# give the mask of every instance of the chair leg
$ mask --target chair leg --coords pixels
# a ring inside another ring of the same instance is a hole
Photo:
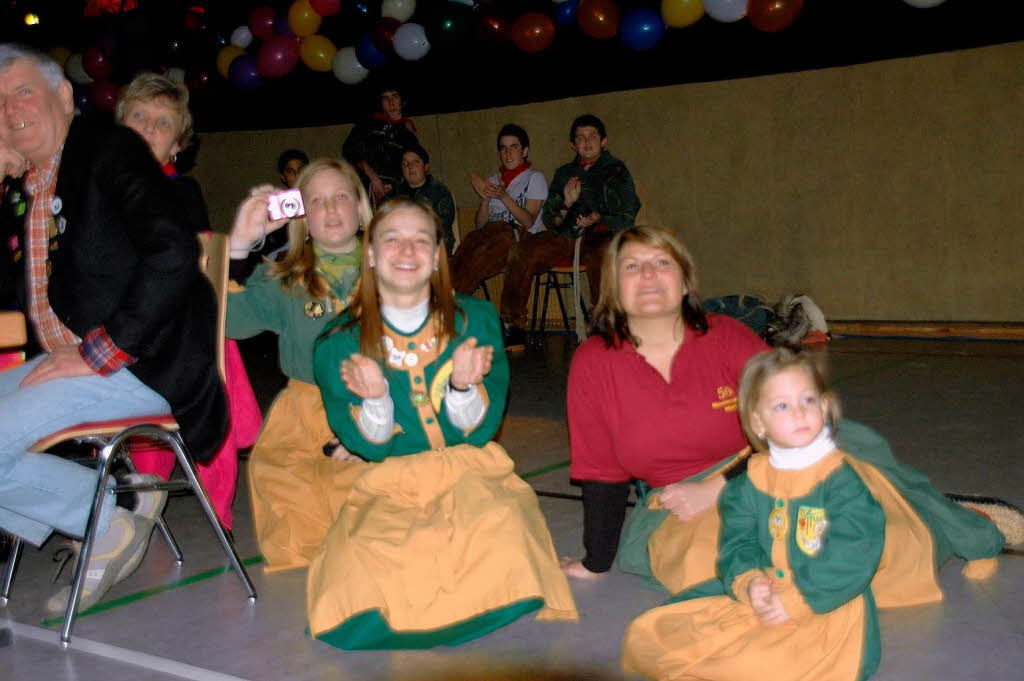
[[[22,547],[22,538],[13,535],[13,541],[9,553],[2,586],[0,586],[0,607],[6,606],[8,602],[15,572],[20,558]]]
[[[231,539],[225,532],[199,479],[191,456],[187,455],[184,449],[184,444],[179,434],[174,433],[170,439],[170,443],[175,452],[177,459],[191,486],[194,493],[232,566],[235,570],[247,593],[250,601],[255,601],[257,597],[255,589]]]
[[[87,521],[86,530],[76,564],[66,611],[60,632],[61,646],[65,648],[69,645],[74,619],[87,571],[87,567],[96,538],[97,527],[101,513],[104,497],[107,493],[107,482],[110,476],[110,471],[114,450],[120,443],[116,441],[102,448],[99,454],[100,466],[96,492],[92,509]]]
[[[561,291],[564,285],[558,278],[557,274],[551,273],[548,275],[555,278],[555,284],[554,288],[563,323],[563,327],[566,332],[570,331],[568,314]],[[572,275],[569,273],[570,287],[572,280]]]
[[[488,288],[486,284],[486,280],[481,280],[478,284],[478,286],[482,291],[484,298],[485,299],[490,302],[491,300]]]
[[[166,544],[173,554],[176,564],[181,565],[183,562],[183,554],[178,544],[161,514],[155,519],[154,524],[160,532],[163,537]],[[128,451],[127,445],[121,448],[124,453],[123,458],[124,463],[131,473],[136,473],[137,471]]]
[[[538,307],[541,294],[541,274],[534,274],[533,288],[534,294],[532,310],[532,315],[530,324],[529,341],[531,345],[541,345],[537,334],[538,314]]]
[[[551,272],[547,272],[543,285],[543,301],[542,310],[539,323],[539,344],[543,344],[543,339],[546,332],[547,318],[550,300],[550,294],[553,287],[553,283],[557,285],[557,277]]]

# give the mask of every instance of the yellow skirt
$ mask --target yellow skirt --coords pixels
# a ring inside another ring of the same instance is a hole
[[[248,475],[257,540],[269,571],[307,566],[338,515],[356,478],[369,464],[357,461],[337,461],[323,455],[323,446],[334,436],[328,424],[320,392],[317,386],[292,379],[275,400],[250,455]]]
[[[882,608],[902,607],[942,601],[942,593],[938,584],[932,537],[927,526],[891,482],[876,467],[847,455],[846,460],[854,468],[885,512],[886,522],[883,554],[871,586],[876,606]],[[686,523],[669,514],[651,535],[648,545],[653,576],[672,594],[677,594],[715,577],[720,526],[717,504]],[[652,495],[649,504],[657,508],[657,496]]]
[[[576,620],[578,616],[566,577],[561,571],[550,535],[532,488],[513,473],[514,464],[500,446],[492,442],[481,448],[464,445],[389,459],[368,467],[356,483],[338,519],[310,565],[307,587],[307,614],[312,635],[342,648],[403,648],[458,643],[482,635],[531,610],[539,609],[538,619]]]
[[[767,677],[775,681],[854,681],[877,666],[877,639],[865,641],[865,596],[859,596],[827,614],[811,614],[777,626],[761,625],[750,606],[725,596],[713,596],[658,607],[643,614],[629,625],[623,641],[623,669],[663,681],[699,680],[740,681]]]

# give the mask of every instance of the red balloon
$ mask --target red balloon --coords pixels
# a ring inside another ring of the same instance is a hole
[[[330,16],[339,12],[340,10],[341,4],[340,0],[309,0],[311,6],[315,12],[321,16]]]
[[[84,69],[89,76],[96,80],[101,80],[110,76],[113,71],[113,62],[101,48],[97,46],[92,46],[86,50],[83,55],[82,64]]]
[[[275,35],[274,24],[276,16],[275,10],[271,7],[262,6],[264,7],[258,7],[251,12],[249,20],[249,27],[253,36],[261,40],[266,40]]]
[[[258,70],[260,75],[270,78],[282,77],[292,71],[300,59],[300,44],[294,37],[276,35],[265,41],[260,48],[258,55]]]
[[[540,12],[532,11],[525,13],[515,21],[511,28],[512,39],[518,48],[529,53],[538,53],[550,46],[555,36],[555,25],[549,16]]]
[[[804,4],[804,0],[748,0],[747,15],[752,25],[761,31],[770,32],[780,31],[788,27],[796,21]]]
[[[499,14],[489,14],[480,18],[478,25],[478,33],[481,40],[489,42],[500,43],[506,41],[509,37],[509,27],[506,18]]]
[[[106,80],[97,80],[91,84],[91,98],[94,105],[97,109],[108,112],[112,112],[115,108],[118,96],[118,89],[116,85]]]
[[[190,91],[195,91],[207,86],[211,79],[211,75],[210,71],[204,69],[201,69],[191,72],[187,75],[186,84]]]
[[[608,39],[613,37],[617,34],[621,13],[614,0],[580,0],[577,12],[577,21],[582,31],[589,36],[598,39]]]
[[[397,29],[402,23],[398,19],[391,17],[382,17],[370,34],[371,40],[376,48],[383,53],[391,55],[394,51],[393,46],[394,34]]]

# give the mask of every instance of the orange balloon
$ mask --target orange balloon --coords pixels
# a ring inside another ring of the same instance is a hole
[[[540,12],[532,11],[524,13],[512,26],[511,31],[513,41],[519,49],[529,53],[536,53],[541,52],[550,46],[555,36],[555,25],[549,16]]]
[[[311,36],[316,33],[320,26],[323,18],[314,10],[308,0],[296,0],[289,9],[288,14],[288,26],[297,37],[304,37]]]
[[[303,39],[300,48],[300,55],[303,62],[313,71],[327,72],[332,70],[334,58],[337,52],[335,45],[327,38],[321,35],[313,35]]]
[[[59,46],[52,48],[49,52],[49,54],[60,66],[63,70],[66,61],[71,54],[71,51],[67,48],[63,46]]]
[[[752,25],[759,30],[767,32],[775,32],[783,30],[795,22],[799,15],[804,4],[804,0],[749,0],[747,11],[747,15]]]
[[[704,8],[701,0],[661,0],[661,11],[664,22],[670,28],[679,28],[691,25],[700,19],[704,14]]]
[[[621,13],[614,0],[580,0],[577,12],[577,21],[582,31],[589,36],[598,39],[608,39],[613,37],[617,34]]]
[[[218,72],[223,78],[228,79],[230,65],[234,59],[246,53],[242,48],[233,45],[229,45],[220,49],[217,55],[216,62]]]

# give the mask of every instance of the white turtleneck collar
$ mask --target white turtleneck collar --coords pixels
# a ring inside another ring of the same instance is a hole
[[[430,297],[409,308],[401,308],[383,305],[381,307],[381,314],[392,327],[404,334],[410,334],[418,330],[427,318],[429,311]]]
[[[806,468],[819,461],[836,448],[835,443],[831,435],[831,428],[826,424],[815,439],[804,447],[784,448],[777,445],[769,440],[770,462],[773,467],[780,470],[798,470]]]

